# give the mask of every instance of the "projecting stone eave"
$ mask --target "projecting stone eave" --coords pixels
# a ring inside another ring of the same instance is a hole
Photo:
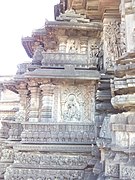
[[[28,72],[24,74],[25,78],[43,78],[60,79],[66,79],[83,80],[99,80],[100,78],[100,73],[96,70],[77,70],[73,69],[72,71],[68,71],[70,70],[68,69],[64,68],[66,69],[37,69],[31,72]]]
[[[3,86],[7,89],[17,94],[18,94],[18,91],[16,85],[17,85],[15,80],[11,80],[3,82]]]
[[[32,47],[34,43],[34,38],[32,37],[23,37],[21,40],[23,46],[28,56],[28,57],[32,58],[33,56],[33,52]]]
[[[76,29],[80,30],[93,31],[102,31],[103,28],[102,23],[97,21],[96,23],[96,21],[94,22],[85,23],[79,22],[74,22],[58,21],[49,21],[47,22],[46,22],[45,26],[48,27],[62,29],[60,28],[69,29]]]

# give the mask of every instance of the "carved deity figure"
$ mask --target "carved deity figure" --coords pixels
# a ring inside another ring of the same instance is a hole
[[[112,66],[113,66],[116,60],[117,59],[122,55],[122,51],[123,51],[125,50],[121,50],[121,37],[120,26],[120,22],[114,21],[113,22],[109,22],[106,27],[105,30],[105,38],[107,45],[107,54],[106,63],[107,67]],[[111,62],[111,63],[107,61],[110,60]],[[123,49],[125,48],[123,47],[122,47]]]
[[[80,121],[80,117],[79,106],[74,95],[70,94],[72,95],[69,95],[67,102],[65,104],[65,110],[63,115],[64,119],[64,121]]]
[[[94,65],[98,65],[98,61],[99,49],[97,45],[96,44],[92,44],[90,48],[90,58]]]

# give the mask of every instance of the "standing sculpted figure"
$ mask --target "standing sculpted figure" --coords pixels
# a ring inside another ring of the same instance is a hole
[[[65,110],[63,115],[64,119],[64,121],[80,121],[80,114],[78,104],[76,101],[76,99],[74,95],[69,95],[68,99],[65,105]]]

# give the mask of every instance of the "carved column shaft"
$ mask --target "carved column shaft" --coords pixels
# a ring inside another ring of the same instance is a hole
[[[88,37],[82,37],[80,38],[81,44],[81,52],[82,54],[86,54],[88,49]]]
[[[29,118],[29,122],[38,122],[39,120],[39,102],[40,90],[37,83],[35,82],[31,82],[29,87],[30,93],[30,109]]]
[[[20,98],[20,109],[24,110],[26,107],[27,102],[27,98],[28,90],[26,89],[21,89],[19,90]]]
[[[25,121],[26,115],[26,110],[27,100],[28,90],[25,83],[21,83],[19,86],[18,93],[19,91],[20,99],[20,103],[19,110],[16,114],[16,120],[17,122],[24,121]]]
[[[59,39],[59,52],[64,53],[66,52],[66,46],[67,40],[67,36],[60,36]]]
[[[53,120],[53,99],[54,89],[54,85],[50,84],[45,84],[47,85],[41,85],[40,87],[42,90],[42,96],[43,94],[42,98],[42,102],[41,115],[41,122],[52,122]]]

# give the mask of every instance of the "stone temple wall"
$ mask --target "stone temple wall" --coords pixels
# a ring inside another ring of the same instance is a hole
[[[135,180],[135,164],[134,160],[135,150],[135,137],[134,118],[135,110],[134,91],[134,87],[135,42],[135,4],[134,0],[121,0],[115,9],[114,6],[107,9],[108,6],[104,4],[100,10],[105,10],[102,15],[102,21],[99,12],[91,14],[88,10],[94,8],[99,1],[95,0],[94,5],[88,1],[71,0],[73,1],[63,1],[55,7],[57,11],[54,22],[47,21],[44,28],[33,31],[32,37],[27,37],[22,39],[22,43],[27,53],[32,59],[32,63],[25,63],[18,65],[18,70],[13,79],[0,83],[0,90],[9,94],[8,96],[1,96],[0,107],[1,118],[0,139],[0,180],[7,180],[80,180]],[[10,96],[15,97],[12,102],[10,98]],[[100,1],[99,8],[104,3]],[[111,3],[116,1],[107,1]],[[86,12],[87,16],[82,13]]]

